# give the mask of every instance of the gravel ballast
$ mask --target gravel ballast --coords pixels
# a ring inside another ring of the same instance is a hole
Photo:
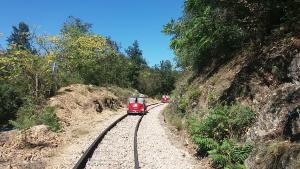
[[[160,114],[166,105],[150,106],[151,109],[147,115],[145,115],[140,125],[138,133],[138,153],[140,168],[145,169],[192,169],[197,168],[195,160],[187,151],[173,144],[168,136],[168,134],[165,126],[163,126],[160,120]],[[129,115],[108,132],[96,149],[92,157],[88,162],[86,166],[87,169],[134,169],[134,154],[133,147],[134,131],[137,123],[140,117],[139,115]],[[86,138],[69,147],[68,150],[62,159],[55,158],[57,160],[62,160],[59,165],[51,165],[47,168],[72,168],[83,153],[94,140],[101,131],[102,131],[114,121],[122,115],[122,113],[103,121],[98,127],[94,126],[95,132],[88,134]]]
[[[159,117],[161,112],[165,107],[167,105],[164,105],[151,109],[148,114],[144,116],[138,132],[138,150],[140,166],[141,168],[150,169],[191,169],[196,168],[194,159],[187,151],[179,149],[174,145],[170,142],[163,126],[161,125]]]
[[[126,110],[119,110],[120,112],[116,114],[101,120],[96,123],[90,123],[89,128],[85,128],[90,130],[90,132],[82,136],[77,136],[81,138],[79,138],[72,142],[69,146],[63,148],[58,152],[54,153],[59,156],[53,157],[46,168],[49,169],[68,169],[73,168],[82,155],[98,136],[104,129],[112,123],[123,115],[124,115],[125,111]]]
[[[108,168],[116,169],[123,168],[125,169],[134,168],[133,144],[134,133],[135,127],[140,117],[141,116],[128,116],[120,122],[110,131],[108,133],[104,138],[95,151],[92,157],[88,162],[86,166],[87,169],[110,169]]]

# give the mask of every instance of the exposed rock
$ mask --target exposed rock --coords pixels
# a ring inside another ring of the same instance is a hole
[[[252,169],[295,169],[300,168],[300,145],[298,144],[292,144],[287,141],[283,142],[275,142],[261,143],[261,142],[256,144],[254,149],[250,156],[246,161],[246,164],[247,168]]]
[[[288,119],[288,112],[292,111],[299,105],[300,101],[300,85],[292,84],[284,84],[283,86],[273,92],[273,94],[269,96],[265,99],[269,101],[262,107],[261,112],[257,114],[257,121],[253,126],[247,133],[247,138],[253,140],[257,140],[261,139],[266,140],[273,139],[278,137],[282,137],[284,134],[284,128]],[[299,121],[295,121],[293,125],[292,130],[296,131],[300,131],[299,125]]]
[[[300,53],[298,53],[293,59],[290,65],[289,70],[290,72],[288,76],[293,79],[293,80],[296,84],[297,82],[300,83]]]
[[[299,151],[291,149],[300,146],[296,141],[300,140],[300,119],[296,116],[291,118],[290,114],[296,111],[296,107],[300,108],[300,55],[299,51],[300,43],[299,37],[287,37],[280,39],[274,39],[264,44],[265,46],[250,50],[246,50],[240,53],[227,63],[219,67],[217,71],[211,74],[203,73],[198,74],[196,78],[191,75],[184,80],[182,80],[183,84],[177,89],[179,93],[177,99],[181,99],[186,94],[193,89],[198,90],[201,94],[197,100],[197,105],[193,103],[195,101],[190,99],[185,112],[202,118],[207,115],[207,109],[217,103],[222,103],[226,104],[237,103],[250,108],[256,113],[256,120],[241,139],[242,141],[260,142],[256,145],[258,146],[269,141],[280,140],[285,140],[293,146],[281,152],[283,156],[270,156],[269,159],[265,159],[265,164],[256,163],[248,164],[253,168],[260,169],[272,164],[274,168],[284,168],[282,164],[275,164],[274,160],[279,163],[281,159],[287,167],[296,165],[290,159],[299,158]],[[254,150],[250,160],[254,160],[259,151]]]

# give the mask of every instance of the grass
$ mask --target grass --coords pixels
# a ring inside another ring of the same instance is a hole
[[[170,110],[168,107],[166,110],[165,108],[163,115],[164,113],[164,117],[167,122],[176,128],[177,131],[181,131],[184,127],[183,122],[182,123],[183,116],[180,115],[171,111]]]

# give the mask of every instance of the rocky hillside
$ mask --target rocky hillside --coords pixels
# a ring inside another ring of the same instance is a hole
[[[183,14],[178,20],[171,20],[162,30],[171,37],[170,47],[174,50],[178,64],[184,72],[178,83],[177,88],[173,94],[174,100],[166,114],[170,117],[169,122],[173,122],[179,128],[186,128],[197,147],[197,156],[202,157],[207,157],[211,159],[213,168],[236,168],[240,169],[249,168],[257,169],[286,168],[299,168],[299,117],[300,109],[299,100],[300,88],[299,81],[300,71],[299,67],[300,63],[300,11],[300,3],[296,0],[280,1],[274,0],[254,1],[244,0],[240,1],[230,0],[226,1],[218,0],[209,1],[203,0],[185,0]]]
[[[270,43],[260,48],[245,50],[239,53],[228,62],[213,70],[209,70],[202,74],[198,75],[193,75],[190,73],[178,83],[174,96],[179,108],[184,107],[188,117],[196,117],[203,120],[208,115],[210,108],[215,106],[220,103],[233,104],[237,103],[250,108],[255,114],[255,119],[245,132],[239,139],[239,142],[250,143],[253,145],[253,150],[246,162],[247,168],[300,168],[300,144],[298,143],[300,132],[299,110],[300,106],[300,36],[293,36],[270,41]]]

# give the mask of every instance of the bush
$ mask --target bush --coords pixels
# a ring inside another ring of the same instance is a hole
[[[20,92],[17,89],[10,85],[6,84],[1,84],[0,87],[0,124],[7,124],[8,122],[8,120],[15,118],[18,108],[22,105],[22,101]]]
[[[60,128],[61,127],[59,123],[59,120],[55,113],[55,108],[53,107],[47,107],[45,108],[44,108],[40,115],[38,119],[38,123],[48,125],[52,131],[58,131]]]
[[[193,87],[188,88],[187,94],[188,96],[188,100],[191,102],[197,102],[197,101],[201,95],[202,94],[202,90],[197,87],[193,86],[195,87],[191,86]]]
[[[249,155],[252,150],[252,145],[248,144],[244,145],[237,145],[236,141],[230,140],[224,140],[220,145],[216,146],[216,148],[211,150],[208,152],[210,157],[212,158],[214,167],[219,168],[242,169],[246,167],[243,164],[246,159],[247,159]]]
[[[281,34],[286,35],[290,31],[297,32],[296,24],[299,19],[299,11],[300,3],[293,0],[285,1],[272,0],[256,1],[219,1],[197,0],[186,0],[184,4],[184,9],[183,16],[176,20],[172,20],[164,26],[163,32],[172,36],[170,46],[174,51],[177,57],[178,64],[185,69],[193,68],[196,73],[207,68],[213,71],[214,66],[218,67],[223,64],[231,58],[235,51],[241,50],[250,43],[255,44],[261,44],[276,30],[280,30]]]
[[[21,106],[17,112],[17,117],[15,121],[11,120],[10,122],[15,128],[22,129],[26,129],[36,125],[38,125],[37,120],[37,106],[33,104],[32,100],[30,98],[26,98],[26,101],[22,107]]]
[[[235,168],[240,169],[245,168],[243,164],[244,160],[248,157],[252,149],[252,146],[247,144],[245,145],[238,145],[233,139],[237,138],[245,133],[246,128],[254,121],[255,115],[249,108],[245,107],[235,104],[236,105],[226,106],[218,105],[214,107],[209,109],[209,113],[207,117],[201,120],[200,121],[194,118],[189,119],[188,123],[189,125],[189,130],[195,142],[198,146],[202,154],[208,155],[212,158],[215,168]]]
[[[175,126],[176,130],[179,131],[183,129],[183,125],[182,120],[184,118],[181,114],[173,113],[175,112],[165,111],[164,114],[164,116],[169,123],[174,126]]]
[[[38,108],[31,100],[32,99],[27,99],[27,100],[26,104],[19,109],[17,113],[17,118],[15,121],[11,120],[10,122],[15,128],[22,129],[26,129],[36,125],[39,125],[44,124],[49,126],[52,131],[58,131],[60,128],[59,120],[56,115],[55,112],[55,108],[53,107],[47,107],[43,108],[39,113]]]
[[[226,106],[218,105],[209,109],[209,115],[199,123],[198,121],[194,119],[190,120],[190,129],[193,135],[195,134],[218,140],[229,139],[235,136],[239,136],[244,133],[245,129],[252,123],[255,118],[255,114],[248,108],[238,105]]]

